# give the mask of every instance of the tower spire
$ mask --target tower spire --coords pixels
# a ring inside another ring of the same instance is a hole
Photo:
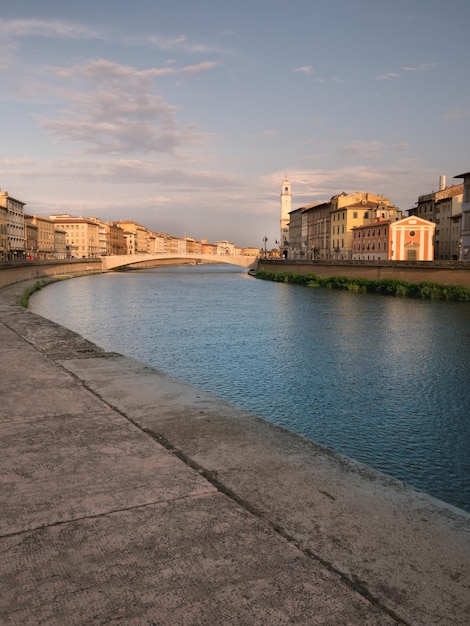
[[[281,204],[280,227],[280,244],[279,244],[281,256],[286,258],[287,256],[289,233],[289,224],[290,218],[289,214],[292,208],[291,184],[286,175],[281,186]]]

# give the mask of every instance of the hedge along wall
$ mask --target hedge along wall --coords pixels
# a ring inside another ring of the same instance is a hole
[[[350,291],[358,293],[370,293],[393,296],[465,302],[470,303],[470,289],[461,285],[454,285],[440,284],[424,281],[417,283],[412,283],[402,280],[382,278],[377,280],[364,278],[340,277],[323,277],[315,273],[303,274],[288,272],[276,272],[264,270],[258,270],[255,277],[260,279],[299,285],[307,287],[318,287]]]

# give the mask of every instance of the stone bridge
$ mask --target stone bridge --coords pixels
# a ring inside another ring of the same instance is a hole
[[[153,265],[166,265],[170,264],[174,261],[179,262],[191,262],[195,264],[202,263],[221,263],[235,265],[250,268],[257,268],[258,257],[243,255],[219,255],[188,253],[168,253],[164,254],[147,254],[125,255],[106,256],[101,258],[103,272],[127,266],[139,267]]]

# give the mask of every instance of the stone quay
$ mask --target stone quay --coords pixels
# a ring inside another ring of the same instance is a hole
[[[214,396],[122,355],[105,352],[84,338],[18,306],[24,282],[0,290],[0,398],[1,446],[0,571],[1,575],[0,624],[27,625],[48,624],[274,625],[290,624],[467,626],[470,614],[470,515],[356,462],[279,428]]]

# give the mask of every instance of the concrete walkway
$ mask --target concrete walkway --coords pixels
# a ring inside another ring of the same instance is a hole
[[[104,352],[81,337],[15,305],[16,289],[0,291],[0,581],[0,623],[17,625],[56,624],[268,625],[287,624],[361,625],[377,624],[468,625],[470,619],[470,519],[469,515],[267,423],[216,398],[131,359]]]

